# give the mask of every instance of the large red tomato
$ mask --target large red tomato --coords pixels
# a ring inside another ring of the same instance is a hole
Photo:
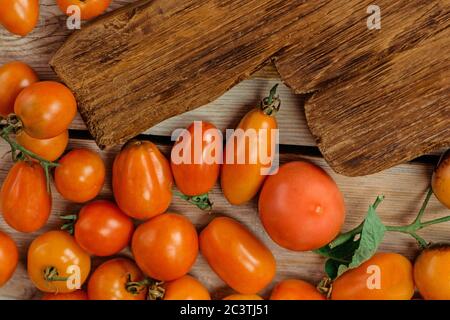
[[[39,17],[39,0],[0,0],[0,23],[10,32],[21,36],[25,36],[34,29],[38,21]]]
[[[18,262],[18,249],[14,241],[11,237],[4,233],[0,231],[0,287],[2,287],[12,276],[17,266]]]
[[[103,13],[109,6],[112,0],[56,0],[57,4],[63,13],[68,14],[67,10],[69,6],[75,5],[79,7],[82,20],[88,20],[96,17]]]

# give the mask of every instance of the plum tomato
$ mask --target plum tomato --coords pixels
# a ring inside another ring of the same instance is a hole
[[[0,23],[10,32],[21,36],[25,36],[33,30],[37,24],[39,17],[39,0],[0,0]]]
[[[432,176],[432,188],[435,195],[441,203],[450,209],[450,150],[448,150],[442,157],[438,165],[435,169]]]
[[[64,14],[69,15],[71,11],[68,13],[67,11],[69,7],[75,5],[79,7],[80,11],[81,19],[84,20],[89,20],[94,18],[102,14],[109,6],[112,0],[56,0],[57,5]]]
[[[12,276],[17,267],[19,254],[18,253],[18,249],[15,242],[11,237],[4,232],[0,231],[0,287],[2,287]]]
[[[326,299],[314,286],[307,282],[302,280],[292,279],[288,279],[282,281],[275,286],[271,293],[270,300],[324,300]]]

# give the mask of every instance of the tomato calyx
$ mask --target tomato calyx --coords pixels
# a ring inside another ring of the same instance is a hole
[[[63,277],[59,276],[59,273],[56,267],[52,266],[49,266],[45,268],[43,273],[44,275],[44,280],[47,281],[67,281],[68,279],[68,277]]]
[[[267,115],[271,116],[276,114],[279,110],[281,106],[281,101],[278,95],[276,95],[277,87],[278,89],[278,84],[275,84],[270,91],[269,96],[264,98],[261,102],[260,107],[263,112]]]
[[[65,230],[66,231],[70,234],[73,235],[74,233],[75,224],[78,218],[79,217],[75,214],[71,214],[73,215],[60,215],[60,220],[61,218],[64,222],[65,221],[60,228],[61,230]]]
[[[333,285],[333,281],[332,279],[328,277],[324,277],[319,283],[316,288],[321,294],[325,295],[327,299],[330,299],[332,293]]]
[[[177,191],[173,191],[174,194],[181,198],[198,207],[199,209],[210,212],[212,209],[213,203],[210,201],[208,193],[206,193],[201,195],[193,196],[188,196],[182,193]]]
[[[149,290],[147,294],[149,300],[159,300],[163,298],[165,293],[165,290],[163,286],[164,282],[155,280],[148,278],[143,279],[145,280],[137,281],[132,281],[130,273],[128,276],[128,280],[125,286],[127,291],[132,294],[135,295],[141,294],[140,293],[145,290]]]

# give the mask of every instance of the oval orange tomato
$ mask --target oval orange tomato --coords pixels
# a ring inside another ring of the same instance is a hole
[[[47,139],[36,139],[28,135],[25,131],[21,131],[17,134],[16,139],[18,143],[26,149],[47,160],[52,162],[58,159],[64,152],[68,144],[69,138],[68,130],[55,137]]]
[[[34,29],[38,21],[39,17],[39,4],[38,0],[0,0],[0,23],[10,32],[21,36],[25,36]]]
[[[0,231],[0,287],[2,287],[12,276],[17,267],[19,254],[18,253],[18,249],[13,239],[5,233]]]
[[[288,279],[282,281],[275,286],[271,294],[270,300],[325,300],[325,297],[321,294],[318,291],[314,286],[307,282],[302,280],[292,279]]]
[[[82,20],[89,20],[98,16],[102,14],[109,6],[112,0],[56,0],[57,4],[62,12],[67,15],[71,14],[67,12],[69,6],[75,5],[79,7]]]
[[[164,293],[164,300],[211,300],[210,295],[208,291],[203,284],[193,277],[189,275],[185,275],[180,278],[169,282],[164,285],[165,292]]]
[[[82,290],[76,290],[76,291],[68,293],[44,293],[41,300],[88,300],[88,297],[86,293]]]

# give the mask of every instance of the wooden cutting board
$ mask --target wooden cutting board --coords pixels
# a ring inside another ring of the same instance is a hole
[[[372,2],[365,0],[184,0],[141,1],[108,14],[74,33],[49,62],[58,75],[76,94],[81,115],[100,147],[108,147],[124,142],[142,131],[167,118],[203,105],[215,99],[235,84],[244,79],[270,59],[274,59],[282,80],[298,93],[315,92],[306,106],[308,124],[325,158],[336,171],[348,175],[363,175],[381,170],[441,147],[450,145],[450,107],[446,100],[449,95],[449,40],[450,36],[448,0],[378,1],[382,14],[382,30],[369,30],[366,26],[367,8]]]

